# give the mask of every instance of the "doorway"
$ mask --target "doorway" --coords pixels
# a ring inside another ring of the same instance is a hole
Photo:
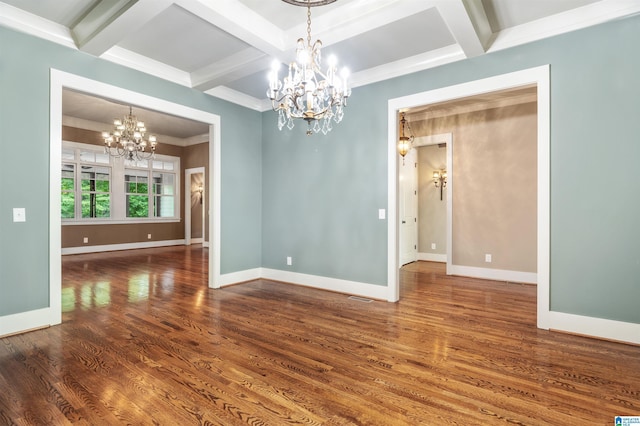
[[[208,284],[210,288],[218,288],[220,284],[220,184],[221,174],[220,117],[214,114],[139,93],[51,68],[50,91],[50,173],[49,184],[50,188],[49,219],[49,254],[49,306],[46,312],[39,312],[37,321],[49,325],[60,324],[62,319],[61,294],[61,221],[60,215],[61,203],[61,170],[62,92],[64,88],[82,92],[107,99],[111,99],[208,124],[210,145],[208,163],[211,171],[207,187],[211,188],[213,209],[209,217],[209,239],[214,246],[209,251],[209,264]]]
[[[397,114],[399,110],[482,94],[535,84],[538,104],[537,119],[537,303],[537,324],[539,328],[548,329],[550,320],[549,301],[549,264],[550,242],[549,234],[550,228],[549,208],[550,204],[549,177],[550,172],[549,125],[550,120],[549,73],[549,65],[497,76],[389,100],[388,107],[388,179],[389,186],[388,199],[388,301],[395,301],[399,299],[399,229],[398,207],[399,199],[398,171],[399,167],[395,141],[397,133]],[[450,169],[449,180],[454,175]],[[448,223],[448,234],[452,225]]]
[[[185,220],[185,245],[190,245],[196,243],[202,244],[206,246],[207,241],[205,237],[206,223],[206,207],[207,203],[206,199],[205,176],[205,167],[185,169],[185,186],[184,190]]]

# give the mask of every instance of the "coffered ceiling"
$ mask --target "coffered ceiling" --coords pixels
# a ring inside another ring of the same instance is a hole
[[[5,0],[0,3],[0,24],[42,37],[97,56],[260,110],[266,110],[266,75],[274,58],[286,64],[291,60],[296,39],[306,36],[306,9],[277,0]],[[323,40],[325,57],[332,52],[351,70],[351,85],[356,86],[470,57],[640,12],[640,2],[623,0],[338,0],[331,4],[312,8],[312,37]]]
[[[265,98],[268,71],[274,58],[286,64],[292,59],[296,39],[306,36],[306,9],[277,0],[5,0],[0,3],[0,24],[157,76],[260,111],[270,108]],[[351,71],[350,81],[353,87],[472,57],[640,12],[640,1],[619,0],[338,0],[331,4],[312,8],[312,37],[323,41],[323,55],[335,54]]]

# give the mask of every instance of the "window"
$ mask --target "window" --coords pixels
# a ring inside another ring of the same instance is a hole
[[[137,220],[142,221],[154,221],[179,220],[179,193],[178,176],[175,172],[180,170],[179,157],[158,155],[152,160],[128,160],[120,158],[112,158],[103,152],[102,147],[64,141],[63,146],[61,170],[61,216],[64,223],[85,223],[93,221],[101,223],[105,221],[127,223]]]

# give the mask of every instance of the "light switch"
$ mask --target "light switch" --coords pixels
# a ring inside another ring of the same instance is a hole
[[[385,209],[379,209],[379,213],[378,218],[381,219],[385,219],[386,215],[386,213]]]
[[[26,222],[26,209],[24,208],[13,208],[13,222]]]

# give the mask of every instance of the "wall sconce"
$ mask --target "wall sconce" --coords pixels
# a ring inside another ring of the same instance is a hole
[[[442,201],[443,199],[443,189],[446,188],[447,180],[447,171],[445,170],[441,170],[437,171],[434,171],[433,174],[434,183],[436,188],[440,188],[440,197]]]
[[[203,184],[199,184],[195,191],[193,192],[197,192],[199,195],[199,199],[201,205],[203,202],[203,195],[204,189]]]
[[[404,163],[404,158],[411,148],[411,145],[415,137],[411,134],[411,130],[409,124],[405,118],[405,114],[403,111],[400,115],[400,134],[397,146],[398,152],[403,158],[403,165]],[[405,133],[405,127],[408,132],[409,133]]]

